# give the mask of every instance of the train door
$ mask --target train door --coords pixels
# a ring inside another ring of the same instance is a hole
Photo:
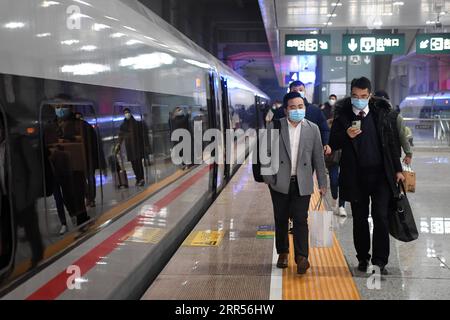
[[[114,104],[114,125],[113,146],[112,155],[120,172],[126,172],[126,181],[128,185],[134,185],[138,187],[142,187],[151,182],[149,173],[150,161],[150,135],[148,127],[144,120],[143,115],[144,108],[140,105],[120,102]],[[122,187],[124,183],[116,179],[116,187]],[[117,176],[119,179],[121,176]]]
[[[228,95],[228,89],[227,80],[223,77],[221,77],[221,94],[222,104],[223,126],[224,152],[225,160],[229,154],[230,156],[231,148],[234,148],[234,141],[229,145],[227,145],[227,133],[226,135],[227,130],[231,129],[231,119],[229,110]],[[224,175],[227,182],[231,177],[231,173],[233,169],[233,163],[229,163],[225,162],[225,171]]]
[[[46,213],[47,228],[51,236],[57,234],[62,235],[67,231],[70,224],[80,226],[89,220],[99,215],[103,204],[103,186],[106,167],[98,121],[93,102],[58,100],[46,101],[41,104],[39,119],[42,144],[42,162],[44,163],[43,174],[46,181],[45,188],[53,188],[44,192],[52,196],[44,199],[44,206]],[[67,220],[67,213],[72,219]]]
[[[12,268],[14,255],[16,244],[16,240],[14,224],[14,219],[12,207],[11,179],[7,177],[12,177],[11,170],[11,161],[8,129],[8,125],[3,107],[0,104],[0,194],[1,198],[0,205],[0,281]]]
[[[219,130],[222,132],[224,131],[223,120],[223,116],[221,106],[220,96],[221,92],[216,73],[210,73],[209,77],[210,97],[211,101],[212,121],[212,127]],[[212,155],[216,160],[214,164],[215,184],[215,188],[217,193],[221,191],[225,184],[225,167],[224,162],[225,158],[224,149],[224,142],[223,135],[219,135],[219,141],[217,141],[217,153]]]

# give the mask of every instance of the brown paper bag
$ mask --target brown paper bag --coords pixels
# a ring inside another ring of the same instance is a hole
[[[413,171],[404,171],[403,174],[405,177],[406,178],[405,185],[406,192],[415,193],[416,185],[416,173]]]

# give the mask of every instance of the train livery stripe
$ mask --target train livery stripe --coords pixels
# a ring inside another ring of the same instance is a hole
[[[96,265],[100,258],[106,256],[111,253],[114,249],[118,247],[124,237],[136,227],[140,225],[139,215],[104,241],[91,250],[86,254],[72,264],[79,267],[81,271],[81,276],[85,274]],[[64,270],[28,297],[26,300],[51,300],[55,299],[65,291],[68,289],[67,282],[71,275]],[[207,166],[182,183],[168,194],[154,204],[155,211],[158,211],[169,204],[190,187],[203,177],[207,173],[211,170],[212,166]]]
[[[312,266],[305,275],[299,276],[296,272],[296,265],[294,261],[293,239],[290,234],[290,246],[289,267],[283,271],[283,287],[282,300],[360,300],[361,297],[345,259],[341,246],[335,236],[333,238],[333,247],[329,248],[310,248],[310,255],[309,260]],[[313,210],[320,198],[317,188],[312,197],[309,210]],[[322,202],[322,204],[320,210],[326,210]]]

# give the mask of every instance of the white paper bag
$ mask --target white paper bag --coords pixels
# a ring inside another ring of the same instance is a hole
[[[309,216],[309,229],[310,243],[310,247],[320,248],[331,247],[333,246],[333,211],[319,211],[320,206],[320,202],[315,211],[310,211]]]

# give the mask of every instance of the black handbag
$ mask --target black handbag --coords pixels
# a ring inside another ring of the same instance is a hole
[[[409,203],[403,183],[400,183],[399,188],[399,195],[393,198],[393,201],[389,215],[389,229],[391,236],[400,241],[405,242],[410,242],[418,239],[418,232],[412,211],[411,207]]]

